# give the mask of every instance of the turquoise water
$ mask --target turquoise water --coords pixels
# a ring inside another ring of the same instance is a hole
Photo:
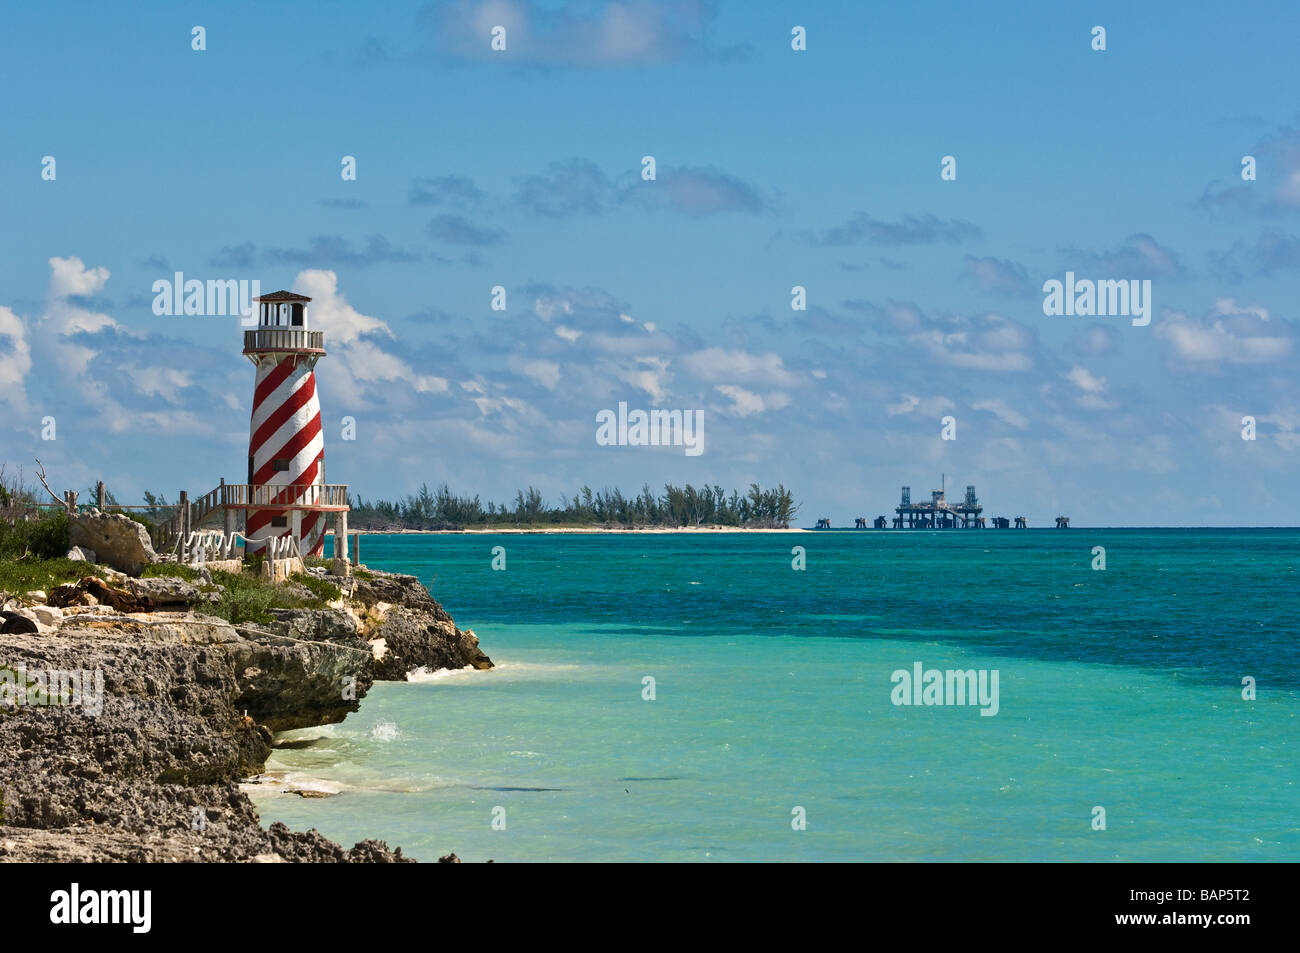
[[[1300,859],[1300,576],[1300,530],[1094,530],[765,534],[366,536],[361,553],[368,566],[417,574],[499,665],[494,671],[441,673],[417,682],[378,684],[345,723],[287,734],[310,747],[276,750],[267,771],[339,792],[328,799],[256,793],[261,816],[347,842],[380,837],[425,861],[454,849],[464,860],[885,860],[1292,861]],[[971,706],[895,706],[891,672],[924,668],[997,670],[1000,710],[992,717]],[[793,546],[806,548],[806,571],[791,569]],[[1242,700],[1242,677],[1257,680],[1257,700]],[[507,569],[493,572],[491,549],[506,548]],[[1106,571],[1090,569],[1098,545],[1106,547]],[[1096,806],[1106,809],[1106,830],[1091,827]],[[655,700],[642,699],[645,676],[655,679]],[[791,827],[796,807],[806,814],[806,830]],[[505,830],[493,829],[494,808],[504,809]]]

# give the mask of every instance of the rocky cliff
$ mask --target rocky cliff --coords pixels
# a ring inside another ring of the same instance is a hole
[[[332,578],[345,594],[332,608],[279,610],[269,625],[234,625],[202,612],[212,593],[178,579],[128,579],[90,566],[82,582],[17,600],[0,598],[8,617],[24,621],[0,632],[0,860],[325,861],[404,862],[401,851],[367,840],[347,850],[314,832],[294,833],[278,823],[265,830],[237,782],[261,771],[277,731],[341,721],[377,679],[399,680],[413,667],[492,667],[472,632],[462,632],[416,579],[370,571],[365,578]]]

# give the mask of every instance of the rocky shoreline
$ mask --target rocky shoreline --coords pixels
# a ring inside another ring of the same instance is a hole
[[[261,772],[278,732],[338,722],[354,711],[375,680],[402,680],[413,668],[492,668],[472,631],[462,631],[415,577],[365,570],[352,577],[313,573],[343,593],[326,608],[272,610],[272,623],[236,625],[204,612],[218,588],[171,577],[135,578],[89,563],[80,582],[0,601],[0,861],[409,862],[400,849],[369,839],[347,850],[313,830],[299,834],[278,823],[265,828],[238,783]]]

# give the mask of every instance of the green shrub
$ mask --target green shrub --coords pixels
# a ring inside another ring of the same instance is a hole
[[[0,559],[32,558],[37,559],[59,559],[64,557],[69,549],[68,532],[68,517],[64,510],[45,511],[32,520],[19,520],[11,524],[5,520],[0,520]]]
[[[58,585],[78,581],[83,577],[94,573],[95,567],[87,562],[60,558],[40,560],[31,559],[13,560],[0,560],[0,590],[18,594],[37,589],[47,592]]]
[[[268,624],[274,621],[271,609],[315,609],[326,608],[328,602],[338,598],[341,594],[337,587],[322,580],[315,580],[297,573],[292,580],[312,590],[312,598],[304,598],[295,594],[286,586],[272,584],[261,578],[257,571],[247,568],[240,572],[212,571],[213,582],[225,587],[217,602],[203,609],[207,613],[220,617],[234,624],[250,623]]]

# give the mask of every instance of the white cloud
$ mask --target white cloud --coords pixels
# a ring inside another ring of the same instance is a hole
[[[1107,379],[1094,376],[1085,368],[1079,365],[1074,365],[1066,375],[1068,380],[1085,393],[1099,394],[1105,391]]]
[[[558,384],[560,377],[560,365],[554,362],[541,360],[534,360],[523,365],[522,370],[524,374],[546,388],[553,390]]]
[[[0,399],[14,411],[20,413],[26,410],[27,402],[24,380],[32,365],[30,347],[26,338],[25,323],[8,307],[0,306]]]
[[[1022,414],[1012,408],[1001,399],[987,399],[972,403],[972,408],[976,410],[983,410],[993,414],[1005,423],[1018,429],[1025,429],[1028,425],[1028,419]]]
[[[86,269],[82,260],[76,257],[61,258],[53,257],[48,260],[51,267],[50,298],[60,299],[72,296],[85,296],[97,293],[102,290],[110,276],[108,269],[101,266],[91,269]]]
[[[690,354],[683,358],[682,363],[695,375],[705,381],[730,380],[786,387],[797,386],[799,378],[784,367],[781,356],[773,352],[758,354],[740,350],[729,350],[713,347]]]
[[[165,366],[141,367],[134,365],[122,365],[135,391],[145,396],[159,396],[173,403],[179,403],[181,396],[180,391],[194,384],[192,377],[188,372]]]
[[[1284,360],[1294,351],[1295,331],[1287,327],[1280,327],[1269,321],[1268,311],[1257,307],[1240,308],[1231,298],[1217,300],[1214,310],[1202,320],[1191,319],[1183,312],[1167,312],[1156,329],[1157,336],[1168,342],[1177,357],[1189,363],[1203,366],[1222,363],[1235,364],[1260,364]]]
[[[903,415],[918,411],[925,416],[936,416],[956,406],[950,399],[938,395],[926,398],[919,397],[911,394],[902,394],[902,400],[895,404],[887,405],[886,409],[889,416]]]
[[[667,384],[670,377],[667,360],[654,357],[638,357],[636,367],[619,369],[617,376],[626,383],[644,390],[655,403],[661,403],[670,396]]]
[[[339,290],[336,273],[328,270],[305,270],[295,278],[294,290],[313,299],[309,309],[310,322],[313,328],[324,331],[327,350],[334,348],[340,359],[321,365],[335,386],[334,400],[364,404],[363,385],[407,384],[418,393],[427,394],[445,393],[449,390],[446,378],[417,373],[406,360],[380,346],[373,337],[395,338],[390,327],[380,319],[362,314],[350,305]]]
[[[716,390],[732,400],[732,404],[727,410],[736,416],[745,417],[771,410],[779,410],[789,405],[790,400],[787,394],[780,392],[773,392],[766,395],[761,395],[734,385],[714,385]]]
[[[572,315],[573,311],[572,303],[566,299],[544,296],[536,299],[534,305],[534,312],[545,321],[549,321],[557,314]]]

